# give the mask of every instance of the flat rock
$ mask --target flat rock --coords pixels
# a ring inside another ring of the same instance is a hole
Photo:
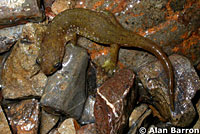
[[[36,28],[39,32],[39,30],[44,30],[37,24],[33,24],[29,23],[31,24],[27,24],[24,27],[22,35],[23,38],[19,40],[12,50],[12,51],[5,63],[2,72],[2,83],[3,87],[2,89],[3,95],[5,99],[11,99],[22,98],[30,96],[42,96],[43,92],[45,86],[47,81],[47,77],[41,72],[39,67],[36,63],[36,59],[38,55],[39,49],[40,49],[38,43],[37,45],[38,38],[36,35]]]
[[[66,54],[63,60],[62,66],[63,66],[61,70],[58,71],[53,75],[49,77],[47,85],[45,89],[45,92],[41,99],[41,103],[45,110],[52,113],[63,113],[72,117],[76,119],[79,119],[81,115],[84,104],[86,100],[86,79],[85,81],[86,75],[86,71],[88,63],[88,56],[86,51],[82,48],[69,45],[67,46],[66,47]]]

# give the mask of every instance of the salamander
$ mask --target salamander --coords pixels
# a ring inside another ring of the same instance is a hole
[[[156,56],[159,60],[164,68],[168,78],[168,82],[170,99],[171,109],[174,110],[174,78],[172,65],[165,53],[162,51],[161,47],[151,40],[124,28],[121,25],[116,19],[113,14],[107,11],[98,12],[87,9],[76,8],[74,9],[66,10],[59,14],[53,19],[51,23],[48,24],[47,29],[41,42],[41,46],[37,62],[40,66],[43,72],[48,75],[53,73],[62,65],[62,61],[65,51],[65,44],[70,41],[76,45],[77,35],[85,37],[90,40],[100,44],[110,45],[111,49],[111,54],[110,59],[107,60],[104,65],[105,70],[108,71],[114,69],[116,65],[118,54],[119,48],[122,47],[133,48],[131,47],[140,48],[149,52]]]

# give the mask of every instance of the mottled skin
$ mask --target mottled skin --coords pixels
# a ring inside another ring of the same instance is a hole
[[[41,44],[41,50],[39,55],[38,62],[40,64],[42,71],[46,74],[51,74],[57,70],[61,65],[64,54],[65,42],[72,41],[75,45],[76,41],[76,35],[79,35],[88,38],[88,39],[98,43],[109,45],[111,46],[111,58],[105,62],[104,67],[106,71],[113,70],[116,64],[117,60],[119,47],[134,47],[143,49],[155,55],[160,61],[166,71],[169,82],[170,103],[173,111],[174,109],[174,93],[173,88],[174,90],[173,84],[174,80],[173,79],[173,71],[171,63],[168,58],[159,46],[152,41],[128,30],[123,28],[118,22],[112,14],[106,11],[100,12],[96,12],[91,10],[85,9],[70,9],[72,10],[67,10],[63,12],[56,16],[52,22],[48,26]]]

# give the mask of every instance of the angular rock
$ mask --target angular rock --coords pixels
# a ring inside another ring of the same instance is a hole
[[[0,53],[2,53],[8,51],[12,46],[19,38],[22,32],[23,25],[19,25],[17,26],[6,28],[0,29]]]
[[[36,22],[41,21],[44,17],[44,16],[41,9],[40,0],[1,0],[0,3],[0,28],[7,26],[19,24],[25,23],[29,21],[33,21]]]
[[[82,115],[80,120],[81,124],[86,124],[90,123],[95,122],[94,112],[94,108],[95,98],[93,96],[89,96],[85,104]]]
[[[32,100],[24,100],[18,103],[8,105],[6,109],[5,109],[9,122],[9,123],[11,126],[13,133],[24,134],[37,134],[39,125],[39,114],[40,110],[39,108],[39,104],[38,100],[34,99],[30,99]]]
[[[23,38],[18,41],[12,50],[12,51],[5,63],[4,67],[2,71],[2,83],[3,87],[2,89],[4,98],[7,99],[13,99],[26,97],[31,96],[40,96],[43,94],[43,90],[45,86],[47,81],[47,77],[41,72],[39,67],[36,63],[36,59],[38,55],[39,49],[38,38],[36,34],[36,31],[40,31],[44,30],[40,25],[36,24],[26,24],[26,26],[24,26],[22,36]]]
[[[144,119],[152,113],[152,110],[147,108],[149,107],[145,104],[141,104],[141,105],[135,108],[132,112],[129,118],[129,125],[130,129],[128,133],[129,134],[136,134],[136,133],[138,129],[139,127],[140,129],[142,122],[143,124]]]
[[[107,80],[101,87],[97,89],[96,100],[94,107],[94,111],[95,121],[97,132],[102,134],[106,133],[113,134],[122,134],[124,128],[127,123],[129,114],[132,109],[135,102],[134,101],[136,97],[135,94],[135,90],[131,90],[134,81],[135,75],[132,71],[127,69],[123,69],[118,72],[115,73],[113,77]]]
[[[64,119],[64,123],[63,121],[62,123],[57,129],[58,133],[63,134],[76,134],[76,132],[80,127],[76,120],[73,119],[73,118],[69,118],[65,120]]]
[[[46,134],[55,126],[59,119],[59,116],[54,115],[46,113],[43,109],[42,112],[41,119],[40,130],[40,134]]]
[[[89,124],[82,126],[79,130],[78,128],[77,134],[97,134],[95,124],[93,123]]]
[[[63,66],[61,70],[58,71],[53,75],[49,77],[47,85],[45,89],[45,92],[41,99],[41,103],[45,110],[52,113],[63,113],[67,115],[76,119],[79,119],[86,99],[86,88],[85,90],[86,84],[85,80],[86,76],[86,72],[88,61],[88,56],[86,51],[82,48],[68,45],[67,47],[66,45],[66,54],[63,60],[62,66]]]
[[[7,120],[1,107],[0,105],[0,130],[1,134],[12,134],[12,133],[8,124]]]
[[[185,127],[189,125],[193,120],[195,117],[196,113],[191,101],[191,100],[194,96],[197,90],[199,90],[200,85],[200,81],[198,76],[193,67],[188,59],[182,56],[178,55],[173,55],[169,57],[173,65],[175,77],[175,84],[174,88],[175,92],[175,110],[173,113],[170,109],[168,90],[168,82],[165,71],[164,71],[162,66],[159,61],[153,63],[141,69],[142,70],[138,72],[139,77],[141,80],[144,86],[152,97],[152,100],[149,100],[150,103],[155,106],[155,108],[159,111],[161,115],[165,120],[170,120],[173,125],[181,127]]]

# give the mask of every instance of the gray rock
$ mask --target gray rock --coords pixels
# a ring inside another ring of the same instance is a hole
[[[40,21],[44,18],[44,14],[43,14],[41,9],[40,0],[1,0],[0,3],[0,28],[3,27],[12,25],[21,24],[30,21]]]
[[[22,32],[23,25],[19,25],[17,26],[6,28],[4,28],[0,30],[0,53],[2,53],[9,50],[12,45],[18,40]]]
[[[80,120],[81,124],[83,124],[94,123],[95,121],[94,112],[94,108],[95,98],[94,97],[90,95],[87,100],[85,104],[85,106]]]
[[[45,110],[49,112],[60,112],[69,115],[74,118],[79,120],[86,98],[86,91],[85,87],[86,87],[85,83],[86,71],[88,63],[88,56],[86,50],[82,49],[83,48],[68,45],[67,47],[66,45],[66,54],[63,60],[62,66],[63,66],[61,70],[58,71],[53,75],[49,77],[47,85],[45,89],[45,94],[42,96],[41,101],[42,106],[44,106]]]
[[[191,101],[191,100],[194,96],[197,90],[199,90],[200,85],[200,81],[198,76],[194,68],[188,59],[182,56],[178,55],[173,55],[169,57],[173,65],[175,77],[175,87],[174,85],[175,92],[175,110],[173,113],[170,109],[168,90],[168,82],[165,71],[164,71],[162,66],[159,61],[154,62],[145,67],[142,68],[138,73],[139,77],[141,80],[144,86],[152,97],[152,100],[149,100],[149,104],[150,103],[156,107],[156,108],[160,113],[164,120],[169,121],[175,126],[184,127],[188,126],[194,120],[196,113]]]

